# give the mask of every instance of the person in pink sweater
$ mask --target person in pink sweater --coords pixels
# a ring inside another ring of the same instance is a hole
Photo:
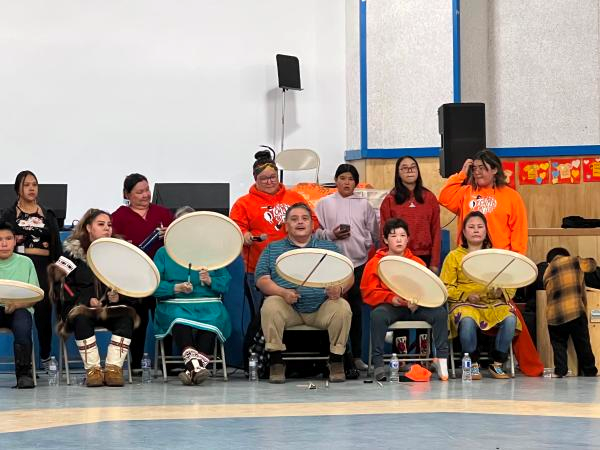
[[[322,232],[328,240],[334,241],[345,256],[352,260],[354,267],[354,284],[348,292],[347,299],[352,309],[352,319],[350,333],[350,340],[355,366],[360,370],[367,370],[367,366],[361,358],[362,352],[362,306],[363,302],[360,290],[360,285],[363,271],[368,259],[368,252],[378,239],[378,226],[376,214],[366,198],[355,194],[354,190],[359,181],[359,175],[357,169],[351,164],[342,164],[336,169],[335,178],[337,192],[321,199],[317,204],[315,210]]]
[[[439,273],[440,263],[441,236],[440,221],[440,208],[436,197],[431,191],[424,187],[418,163],[412,156],[402,156],[396,161],[395,186],[384,199],[380,208],[380,217],[381,229],[389,218],[401,218],[407,223],[411,231],[411,238],[409,242],[409,248],[413,254],[421,258],[434,273]]]

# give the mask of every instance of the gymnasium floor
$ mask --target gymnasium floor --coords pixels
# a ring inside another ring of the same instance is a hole
[[[176,449],[299,448],[305,449],[372,448],[444,448],[523,449],[546,448],[600,448],[600,384],[593,378],[544,379],[520,376],[512,380],[483,380],[465,386],[459,379],[443,383],[436,380],[429,383],[364,384],[362,379],[325,387],[323,380],[313,380],[318,389],[306,390],[307,380],[290,380],[284,385],[270,385],[266,382],[251,383],[235,373],[228,382],[211,378],[203,386],[185,387],[174,377],[166,385],[160,381],[141,386],[139,378],[123,388],[88,388],[76,385],[48,387],[45,374],[40,376],[38,389],[21,391],[11,388],[15,379],[8,375],[0,375],[0,449],[58,448],[100,449],[139,448]]]

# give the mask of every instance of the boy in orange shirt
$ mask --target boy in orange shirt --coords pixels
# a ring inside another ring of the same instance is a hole
[[[424,261],[414,255],[407,247],[409,239],[408,225],[400,218],[390,218],[385,224],[383,230],[383,238],[388,247],[388,250],[379,250],[373,258],[366,264],[361,284],[361,290],[364,302],[372,307],[371,318],[372,353],[373,364],[375,368],[374,374],[376,381],[383,381],[386,377],[383,357],[384,351],[385,336],[389,325],[397,321],[424,321],[432,325],[433,337],[436,356],[434,360],[439,378],[444,381],[448,380],[447,360],[448,356],[448,331],[447,312],[444,306],[433,308],[420,307],[398,296],[385,285],[378,275],[378,264],[382,257],[389,255],[402,256],[417,262],[425,267]]]

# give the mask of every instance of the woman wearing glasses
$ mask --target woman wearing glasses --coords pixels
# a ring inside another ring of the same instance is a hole
[[[496,154],[489,150],[482,150],[476,154],[473,159],[466,159],[461,172],[451,176],[441,191],[439,200],[440,204],[458,216],[458,230],[462,230],[464,218],[472,211],[479,211],[485,215],[488,226],[488,233],[496,248],[510,250],[523,254],[527,251],[528,230],[526,209],[521,196],[514,190],[508,186],[503,170],[501,161]],[[457,236],[460,240],[460,231]]]
[[[440,210],[438,202],[434,194],[424,186],[417,161],[411,156],[404,156],[397,159],[395,174],[395,186],[384,199],[380,208],[380,214],[381,232],[384,224],[391,218],[401,218],[406,222],[411,232],[411,238],[408,245],[412,253],[422,259],[433,272],[439,273],[441,240],[440,219]]]
[[[262,296],[255,287],[254,276],[255,267],[261,253],[268,243],[285,238],[287,234],[284,228],[285,214],[290,205],[297,203],[305,203],[305,199],[298,193],[287,190],[283,184],[279,182],[277,166],[267,150],[256,152],[253,167],[253,175],[255,182],[250,188],[249,193],[239,198],[234,204],[230,213],[230,218],[238,224],[244,236],[244,258],[247,284],[255,312],[260,309]],[[314,228],[318,229],[318,221],[313,212],[312,222]]]

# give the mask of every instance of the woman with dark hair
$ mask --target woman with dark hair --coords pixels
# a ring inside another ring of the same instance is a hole
[[[58,331],[64,338],[73,332],[86,372],[86,383],[87,387],[108,386],[124,386],[122,367],[127,355],[134,328],[139,322],[139,318],[130,304],[132,300],[108,289],[93,273],[87,262],[87,251],[91,243],[97,239],[112,236],[111,216],[107,212],[97,209],[90,209],[82,217],[72,234],[64,243],[64,255],[49,268],[49,274],[55,285],[52,294],[57,305]],[[95,327],[104,327],[111,331],[112,335],[108,347],[104,371],[101,367],[95,332]],[[106,298],[107,306],[102,302]]]
[[[146,177],[138,173],[132,173],[125,178],[123,188],[123,194],[126,204],[118,208],[112,215],[113,230],[115,234],[121,236],[135,245],[139,246],[149,237],[156,233],[156,240],[142,248],[151,259],[162,245],[162,237],[166,229],[174,219],[170,210],[162,206],[151,203],[151,196],[149,184]],[[134,334],[131,347],[132,365],[136,371],[140,368],[141,361],[144,351],[146,332],[149,319],[149,312],[155,310],[155,298],[147,298],[133,304],[141,320],[141,324]]]
[[[407,223],[411,230],[411,239],[409,243],[409,247],[413,254],[422,259],[433,272],[438,273],[440,265],[441,233],[440,226],[440,208],[436,197],[431,191],[424,187],[418,163],[412,156],[404,156],[397,159],[395,171],[395,188],[383,199],[380,209],[381,236],[383,231],[383,226],[389,218],[401,218]]]
[[[458,216],[458,229],[462,231],[464,219],[470,211],[479,211],[485,215],[488,225],[488,232],[496,247],[502,249],[511,250],[522,254],[526,253],[528,236],[527,215],[524,203],[520,195],[507,185],[501,162],[497,155],[489,150],[482,150],[476,154],[474,158],[466,160],[461,171],[449,178],[439,195],[439,203]]]
[[[16,253],[23,254],[31,259],[35,267],[40,286],[44,291],[45,295],[44,299],[34,305],[34,318],[37,330],[41,358],[43,366],[47,370],[50,359],[52,332],[52,307],[48,297],[48,284],[47,269],[49,265],[57,260],[61,253],[59,229],[56,217],[52,211],[46,209],[38,203],[38,180],[33,172],[26,170],[19,173],[15,180],[14,187],[17,197],[15,204],[3,213],[1,220],[10,223],[15,230],[16,242]]]
[[[472,379],[481,380],[477,347],[477,333],[479,329],[485,333],[496,333],[494,349],[492,353],[493,364],[488,367],[493,378],[504,379],[509,378],[502,367],[508,356],[509,349],[515,333],[522,331],[522,325],[509,301],[514,296],[516,289],[487,288],[483,285],[470,280],[462,271],[461,264],[464,257],[470,252],[493,247],[487,232],[487,222],[484,214],[478,211],[473,211],[466,216],[461,233],[461,245],[449,253],[444,262],[440,277],[448,289],[450,339],[460,337],[462,351],[470,354],[472,362]]]
[[[316,213],[321,227],[327,239],[335,242],[345,256],[352,260],[354,267],[354,283],[348,292],[347,298],[352,310],[352,320],[350,332],[350,338],[352,354],[356,367],[360,370],[368,370],[367,366],[362,360],[362,313],[363,303],[360,288],[363,270],[368,259],[369,250],[378,239],[378,224],[375,212],[365,197],[354,194],[354,190],[359,182],[359,175],[357,169],[351,164],[341,164],[335,172],[336,192],[320,200],[316,206]]]
[[[286,188],[279,180],[277,167],[268,150],[256,152],[253,167],[253,175],[255,182],[250,188],[249,193],[239,198],[234,204],[230,212],[230,218],[235,221],[242,231],[244,238],[244,246],[243,253],[246,275],[246,294],[252,302],[253,311],[257,313],[260,308],[263,296],[255,287],[254,273],[257,262],[264,248],[271,242],[285,238],[287,234],[284,228],[285,215],[290,205],[306,201],[301,195]],[[313,214],[313,227],[318,229],[318,221]]]

